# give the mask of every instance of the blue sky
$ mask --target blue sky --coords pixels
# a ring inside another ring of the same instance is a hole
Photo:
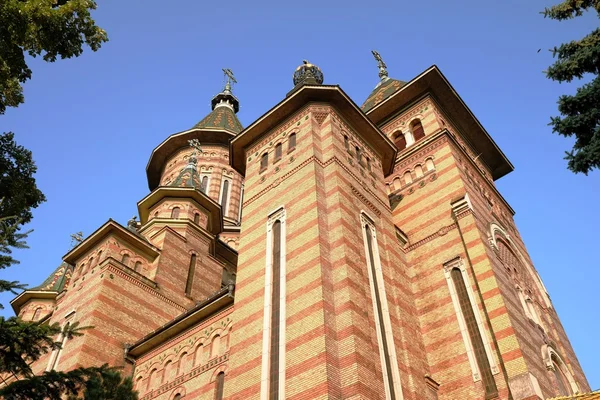
[[[550,133],[549,117],[555,114],[558,95],[574,92],[575,85],[561,85],[547,80],[542,72],[553,60],[548,49],[564,41],[581,37],[598,26],[598,18],[591,14],[566,23],[546,20],[538,13],[554,1],[531,0],[481,1],[378,1],[373,3],[342,1],[298,2],[213,2],[182,0],[175,2],[141,1],[101,2],[94,18],[109,33],[110,41],[97,53],[88,51],[76,59],[47,64],[40,60],[32,60],[33,79],[25,85],[26,103],[0,117],[0,131],[15,131],[18,142],[32,150],[39,169],[36,181],[49,200],[35,211],[29,242],[31,249],[15,253],[22,264],[0,272],[1,277],[37,285],[56,267],[70,247],[70,234],[80,230],[89,235],[110,217],[124,224],[136,211],[136,203],[148,193],[145,169],[151,150],[169,135],[190,128],[210,111],[210,98],[223,88],[222,67],[233,69],[239,81],[234,90],[241,102],[240,119],[245,127],[283,98],[292,86],[292,72],[305,58],[320,66],[328,84],[339,84],[360,105],[378,81],[376,64],[369,51],[376,48],[387,63],[391,77],[407,81],[436,63],[515,166],[515,171],[497,182],[500,191],[516,211],[516,222],[593,388],[600,388],[598,293],[600,278],[599,262],[594,254],[600,217],[597,207],[600,190],[600,172],[577,176],[567,170],[563,155],[573,141]],[[1,295],[0,302],[7,306],[12,295]]]

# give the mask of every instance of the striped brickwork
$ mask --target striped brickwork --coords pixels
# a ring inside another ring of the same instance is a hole
[[[375,221],[387,293],[404,398],[415,399],[425,390],[425,377],[424,349],[420,344],[414,305],[406,277],[406,266],[403,254],[397,246],[386,195],[383,189],[383,175],[378,157],[360,137],[330,107],[314,105],[300,112],[249,149],[246,179],[247,187],[240,247],[235,314],[236,328],[232,337],[230,376],[224,392],[233,399],[260,398],[264,289],[266,223],[269,212],[283,206],[286,211],[287,282],[286,303],[286,398],[299,399],[338,398],[384,398],[380,359],[360,221],[360,214],[363,210]],[[292,132],[297,134],[297,148],[260,173],[259,156],[268,151]],[[372,174],[356,161],[355,154],[344,147],[344,134],[350,138],[352,150],[356,146],[374,162]]]
[[[228,385],[229,343],[233,324],[231,317],[233,307],[229,307],[205,320],[199,324],[163,343],[142,356],[137,360],[133,377],[135,388],[138,392],[141,400],[159,399],[169,400],[178,394],[192,399],[205,400],[214,400],[215,384],[215,376],[222,371],[226,374],[225,381]]]

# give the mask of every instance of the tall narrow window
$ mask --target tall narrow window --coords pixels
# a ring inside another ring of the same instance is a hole
[[[396,399],[397,386],[394,381],[399,381],[399,377],[397,369],[397,363],[394,362],[395,356],[395,351],[393,347],[393,339],[391,336],[391,323],[389,319],[389,315],[384,312],[387,308],[387,301],[383,287],[383,283],[380,279],[378,272],[379,264],[379,256],[375,254],[374,227],[369,223],[364,215],[361,215],[367,261],[367,265],[373,303],[373,308],[376,320],[376,331],[377,331],[382,369],[384,381],[384,385],[391,399]]]
[[[122,258],[121,263],[127,266],[129,266],[129,262],[130,258],[129,254],[126,253],[122,255]]]
[[[140,261],[136,261],[134,265],[134,271],[139,273],[140,272],[141,272],[142,267],[141,269],[142,263]]]
[[[279,143],[275,146],[275,161],[277,161],[281,159],[282,157],[282,145],[283,144]]]
[[[268,153],[264,153],[261,157],[261,161],[260,168],[262,170],[266,169],[268,166]]]
[[[31,321],[37,321],[39,319],[42,309],[43,308],[40,307],[36,308],[31,319]]]
[[[568,386],[567,380],[563,374],[561,369],[555,359],[553,357],[552,362],[554,375],[559,392],[560,395],[567,396],[571,394],[571,392],[567,389],[569,385]]]
[[[428,158],[426,161],[426,165],[427,171],[430,171],[435,169],[435,167],[434,162],[432,158]]]
[[[296,145],[296,133],[292,133],[289,137],[288,142],[288,151],[295,149]]]
[[[216,379],[215,398],[215,400],[221,400],[223,399],[224,385],[224,381],[225,373],[221,372],[217,375]]]
[[[394,143],[399,150],[402,150],[406,148],[407,144],[405,135],[400,131],[399,131],[394,134],[393,140],[394,138]]]
[[[193,223],[194,222],[196,224],[200,223],[199,222],[199,220],[200,216],[198,212],[194,213]]]
[[[192,295],[191,294],[193,283],[196,264],[196,258],[197,258],[196,254],[192,254],[190,260],[185,290],[185,294],[188,296]]]
[[[285,345],[285,283],[285,210],[281,208],[271,215],[267,222],[267,246],[265,277],[265,298],[263,334],[263,347],[269,351],[264,353],[262,360],[261,398],[267,398],[271,400],[285,399],[285,351],[280,351],[280,347]]]
[[[366,161],[367,169],[370,173],[371,171],[371,161],[369,157],[366,157]]]
[[[485,388],[486,397],[498,394],[497,389],[483,339],[474,311],[474,306],[471,302],[463,276],[462,271],[458,268],[453,268],[450,273],[456,292],[461,312],[464,319],[480,374]]]
[[[201,180],[200,190],[201,192],[206,194],[207,193],[208,183],[208,176],[206,175],[204,175]]]
[[[424,130],[421,122],[418,118],[411,123],[411,128],[414,139],[415,142],[425,137]]]
[[[227,215],[228,207],[229,193],[229,189],[230,181],[228,180],[224,180],[222,185],[221,196],[221,204],[223,217]]]
[[[416,167],[415,165],[415,174],[417,178],[422,177],[423,175],[423,170],[421,165],[417,165]]]
[[[344,135],[344,145],[346,150],[349,150],[350,146],[349,145],[349,139],[348,137]]]
[[[178,207],[174,207],[171,212],[171,219],[178,219],[179,217],[180,212],[180,208]]]
[[[357,145],[355,148],[356,155],[356,159],[359,164],[361,163],[361,158],[362,156],[360,148]]]

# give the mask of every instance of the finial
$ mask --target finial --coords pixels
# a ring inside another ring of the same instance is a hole
[[[80,244],[83,240],[83,234],[81,231],[70,235],[71,239],[71,247],[75,247]]]
[[[319,85],[323,83],[323,74],[319,67],[311,63],[307,60],[303,60],[303,64],[301,65],[295,70],[293,78],[294,86],[301,84],[315,85]]]
[[[193,148],[193,152],[189,159],[191,165],[191,163],[195,164],[196,162],[197,154],[203,152],[201,148],[201,144],[199,140],[197,138],[193,138],[195,139],[188,140],[189,146]]]
[[[225,68],[222,69],[226,82],[224,92],[228,94],[231,94],[232,88],[232,83],[237,83],[237,82],[231,69]]]
[[[373,50],[371,52],[378,63],[379,71],[379,76],[382,81],[388,79],[388,73],[386,64],[385,64],[380,55],[377,51]]]

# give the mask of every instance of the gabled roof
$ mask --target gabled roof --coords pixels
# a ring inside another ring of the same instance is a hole
[[[451,119],[464,138],[474,149],[477,154],[481,154],[481,159],[490,167],[493,179],[497,179],[511,172],[514,168],[510,162],[478,120],[464,102],[437,66],[433,65],[416,77],[404,85],[367,111],[368,117],[379,126],[383,126],[409,104],[421,98],[427,94],[431,95],[442,109]]]
[[[250,125],[243,131],[232,139],[230,149],[230,160],[232,167],[244,176],[246,167],[245,148],[250,145],[269,130],[274,128],[292,114],[311,102],[327,103],[335,107],[373,149],[381,157],[384,174],[392,173],[396,155],[396,147],[386,135],[382,133],[379,129],[360,109],[338,85],[305,85],[292,92],[284,99]]]
[[[406,84],[406,82],[390,78],[387,78],[376,86],[371,93],[367,98],[361,107],[364,112],[367,112],[378,104],[386,99]]]

